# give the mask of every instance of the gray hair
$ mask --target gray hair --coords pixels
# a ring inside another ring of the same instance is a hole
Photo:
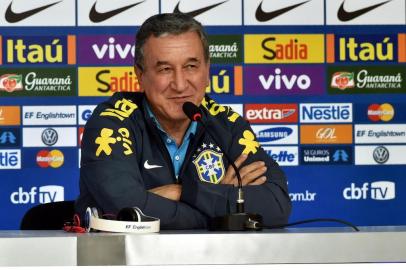
[[[159,37],[168,34],[177,35],[192,31],[196,31],[200,38],[204,52],[204,56],[206,63],[209,59],[209,48],[207,34],[200,22],[197,21],[192,17],[188,15],[180,13],[165,13],[152,16],[143,23],[136,35],[135,55],[134,56],[135,65],[142,70],[144,70],[144,56],[143,47],[150,36]]]

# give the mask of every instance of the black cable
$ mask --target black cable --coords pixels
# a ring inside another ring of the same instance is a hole
[[[360,231],[357,226],[354,225],[349,222],[343,220],[332,218],[317,218],[315,219],[309,219],[295,222],[286,224],[274,225],[270,226],[262,224],[258,224],[258,226],[263,228],[270,229],[276,229],[281,228],[288,227],[301,224],[316,222],[333,222],[340,223],[346,225],[350,227],[356,231]]]

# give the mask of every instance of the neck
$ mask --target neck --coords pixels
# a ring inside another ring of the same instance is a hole
[[[189,126],[191,121],[188,119],[184,121],[175,122],[171,121],[163,121],[162,119],[158,119],[159,122],[164,131],[168,134],[175,140],[177,145],[181,145],[182,142],[185,134]]]

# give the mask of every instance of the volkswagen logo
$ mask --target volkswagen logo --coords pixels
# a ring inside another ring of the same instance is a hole
[[[42,133],[41,137],[44,144],[48,146],[51,146],[55,144],[58,140],[58,135],[57,131],[51,128],[46,128]]]
[[[383,146],[380,146],[376,148],[375,149],[373,152],[373,157],[376,162],[380,164],[383,164],[387,162],[389,158],[389,153],[388,149]]]

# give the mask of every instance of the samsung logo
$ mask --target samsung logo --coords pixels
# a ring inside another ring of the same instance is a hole
[[[291,128],[283,127],[277,127],[275,128],[271,128],[262,130],[258,132],[257,139],[260,142],[270,142],[282,139],[287,137],[292,134],[293,130]]]
[[[304,123],[311,123],[334,122],[352,122],[352,103],[314,103],[310,104],[300,104],[300,121]]]

